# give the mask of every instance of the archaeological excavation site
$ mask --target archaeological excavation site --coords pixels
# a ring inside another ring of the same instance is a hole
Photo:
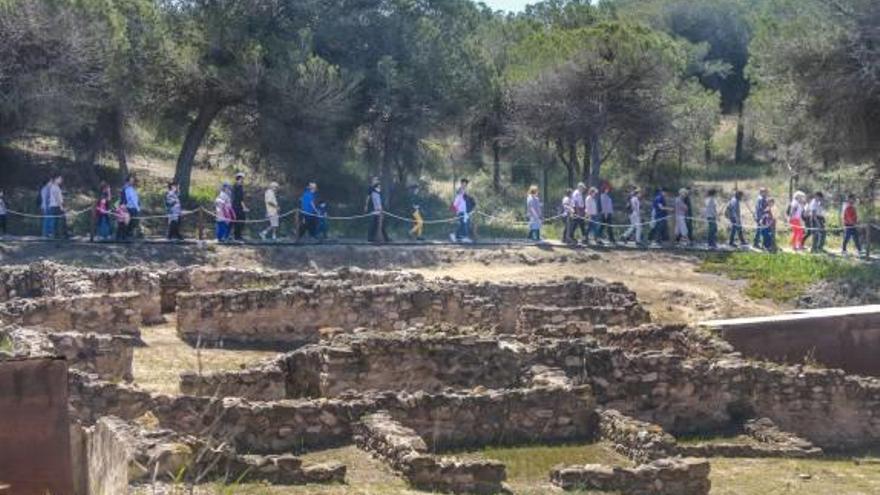
[[[0,486],[1,494],[262,493],[606,493],[633,495],[692,495],[749,493],[713,475],[716,464],[844,458],[880,445],[880,379],[827,366],[755,356],[724,328],[654,322],[648,308],[628,286],[580,275],[549,281],[475,282],[402,270],[255,270],[214,267],[95,269],[44,262],[0,268],[0,418]],[[536,452],[554,451],[554,461],[526,481],[497,452],[524,452],[531,467],[541,464]],[[159,333],[192,358],[185,366],[154,348]],[[790,493],[817,493],[806,484]],[[140,378],[161,371],[160,381]]]

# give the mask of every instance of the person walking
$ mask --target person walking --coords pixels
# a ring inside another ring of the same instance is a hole
[[[116,222],[116,241],[124,241],[126,237],[131,217],[124,202],[121,199],[116,201],[116,206],[113,211]]]
[[[760,224],[762,228],[762,248],[768,252],[775,252],[776,248],[775,238],[776,230],[776,220],[774,211],[775,201],[773,198],[765,198]]]
[[[566,189],[566,190],[561,201],[560,210],[560,214],[562,215],[563,223],[563,229],[562,242],[566,244],[571,244],[573,241],[572,236],[572,232],[574,216],[574,208],[572,202],[573,189]]]
[[[460,186],[457,191],[454,199],[451,208],[458,218],[457,228],[455,232],[450,234],[450,241],[455,242],[473,243],[469,235],[469,216],[467,200],[466,196],[469,183],[468,179],[461,179]]]
[[[627,207],[629,217],[630,225],[623,235],[624,242],[628,242],[632,239],[638,245],[642,245],[642,225],[640,213],[641,195],[641,191],[638,187],[634,187],[629,195]]]
[[[232,229],[231,226],[236,219],[234,209],[232,205],[232,191],[230,183],[226,182],[222,186],[215,200],[215,206],[216,228],[215,232],[217,241],[221,243],[227,242],[230,238]]]
[[[796,191],[791,202],[788,207],[787,215],[789,224],[791,228],[791,233],[790,246],[795,251],[802,251],[804,247],[805,231],[805,224],[804,220],[806,197],[805,193],[801,191]]]
[[[314,239],[317,239],[318,213],[316,204],[317,200],[317,184],[314,182],[309,182],[305,188],[300,198],[300,224],[297,233],[297,242],[307,233]]]
[[[276,192],[279,186],[278,183],[273,181],[269,185],[264,194],[264,200],[266,215],[269,224],[267,228],[260,232],[259,237],[265,241],[268,234],[271,234],[271,240],[276,240],[278,228],[279,228],[279,207]]]
[[[591,187],[585,200],[585,210],[588,223],[586,234],[582,242],[586,245],[589,241],[589,235],[592,235],[596,245],[604,245],[599,237],[599,229],[601,222],[599,198],[599,194],[597,188]]]
[[[649,236],[650,240],[658,244],[666,243],[669,239],[668,224],[668,214],[670,209],[666,205],[665,188],[657,188],[652,203],[652,208],[651,212],[652,216],[652,229]]]
[[[687,232],[688,242],[689,245],[693,245],[695,240],[694,219],[694,212],[692,204],[691,192],[691,188],[686,188],[687,194],[684,201],[686,206],[686,214],[685,223]]]
[[[541,241],[540,231],[542,226],[543,218],[543,206],[539,196],[539,189],[537,185],[532,185],[529,189],[526,203],[529,228],[529,234],[528,236],[530,240]]]
[[[757,249],[761,249],[762,244],[762,239],[764,239],[764,230],[765,226],[762,223],[762,218],[767,207],[768,195],[768,189],[765,187],[760,187],[756,200],[754,214],[754,219],[756,223],[756,228],[752,246]]]
[[[807,241],[811,239],[815,232],[814,229],[814,215],[813,208],[815,204],[812,196],[805,198],[805,203],[803,215],[804,221],[804,227],[805,233],[803,239],[803,244],[806,248]]]
[[[707,244],[710,249],[717,249],[717,234],[718,230],[717,215],[717,204],[716,199],[717,191],[713,188],[708,190],[704,206],[704,217],[707,223]]]
[[[319,201],[316,206],[317,213],[316,224],[316,237],[320,240],[325,240],[328,238],[329,226],[329,204],[325,201]]]
[[[826,238],[826,231],[825,206],[824,195],[821,191],[817,191],[814,195],[810,208],[812,215],[812,245],[811,252],[816,253],[823,252]]]
[[[111,192],[109,184],[103,183],[99,192],[99,198],[95,207],[95,213],[96,235],[99,240],[106,241],[110,239],[112,235],[112,230],[110,218],[112,213],[111,198]]]
[[[391,241],[386,231],[386,227],[384,221],[384,211],[383,207],[381,185],[378,177],[374,177],[368,190],[365,207],[365,213],[372,213],[372,218],[368,234],[368,242],[375,243],[386,243]]]
[[[131,175],[126,178],[121,194],[122,199],[126,206],[130,219],[125,234],[125,239],[132,239],[138,235],[140,224],[139,219],[141,207],[139,200],[139,195],[136,187],[137,183],[136,177]]]
[[[3,190],[0,190],[0,236],[5,236],[7,233],[7,221],[8,209],[6,204],[5,193]]]
[[[165,205],[168,218],[168,222],[167,239],[182,241],[183,238],[180,232],[180,227],[182,208],[179,196],[179,186],[177,182],[173,181],[168,183],[165,198]]]
[[[39,206],[42,217],[41,220],[41,233],[42,237],[47,238],[51,237],[53,224],[53,220],[49,215],[49,193],[55,177],[50,177],[44,184],[40,190],[39,195]]]
[[[424,224],[424,220],[421,212],[420,205],[414,204],[412,207],[412,213],[413,225],[409,232],[409,236],[413,239],[419,241],[424,240],[423,235]]]
[[[611,188],[610,184],[606,183],[602,186],[602,191],[599,200],[601,220],[601,223],[599,231],[599,238],[603,233],[607,233],[607,238],[610,243],[616,244],[613,226],[613,218],[614,210],[613,199],[611,195]]]
[[[48,200],[48,214],[51,218],[52,222],[51,221],[50,237],[55,238],[67,238],[66,223],[66,219],[64,213],[64,203],[62,186],[63,184],[63,178],[59,175],[56,176],[48,190],[49,195]]]
[[[573,213],[572,227],[570,231],[570,237],[573,244],[578,242],[576,234],[578,230],[581,232],[581,238],[586,242],[588,235],[586,228],[587,221],[586,212],[586,202],[587,190],[585,184],[580,182],[572,195],[572,203],[574,214]]]
[[[233,225],[233,239],[237,241],[243,241],[243,231],[249,210],[244,201],[245,192],[244,185],[245,174],[242,172],[235,173],[235,183],[232,189],[232,195],[231,199],[236,221]]]
[[[674,228],[675,232],[675,242],[680,243],[683,239],[685,243],[690,243],[690,239],[688,235],[687,223],[688,213],[688,202],[687,204],[688,190],[685,188],[681,188],[678,195],[675,200],[674,204],[675,224]]]
[[[862,250],[858,228],[858,213],[855,205],[856,199],[855,195],[849,194],[842,207],[841,215],[844,228],[844,238],[842,246],[842,254],[846,255],[848,245],[850,240],[854,241],[856,248],[856,253],[860,254]]]
[[[726,216],[730,224],[729,246],[736,248],[735,240],[738,236],[741,245],[744,246],[748,245],[744,238],[741,211],[741,203],[743,196],[742,191],[736,191],[728,203],[726,209]]]

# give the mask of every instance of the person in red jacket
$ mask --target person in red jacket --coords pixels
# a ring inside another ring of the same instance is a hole
[[[842,248],[842,253],[846,254],[848,244],[850,239],[854,240],[857,251],[857,253],[861,253],[861,248],[858,227],[858,214],[855,205],[856,199],[854,195],[850,194],[844,203],[842,209],[842,222],[844,226],[844,238]]]

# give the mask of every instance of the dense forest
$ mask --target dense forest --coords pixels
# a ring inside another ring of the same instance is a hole
[[[152,141],[174,149],[177,177],[186,195],[200,153],[210,146],[281,179],[296,180],[316,175],[344,182],[356,172],[379,175],[390,192],[412,183],[453,160],[487,172],[493,188],[503,190],[512,163],[556,171],[569,184],[600,181],[609,165],[644,178],[674,163],[742,163],[759,158],[794,175],[815,167],[826,169],[858,167],[865,186],[874,184],[880,166],[880,2],[873,0],[545,0],[517,14],[497,12],[470,0],[0,0],[0,147],[26,136],[51,136],[70,153],[76,166],[91,167],[100,160],[111,161],[125,174],[132,154]],[[711,141],[722,121],[736,125],[731,156],[719,156]]]

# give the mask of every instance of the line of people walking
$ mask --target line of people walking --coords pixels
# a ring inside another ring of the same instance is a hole
[[[694,210],[691,189],[682,188],[672,198],[663,187],[655,189],[648,208],[650,215],[643,220],[643,191],[633,186],[626,196],[625,212],[628,223],[619,240],[641,246],[671,243],[691,245],[698,241],[694,223],[698,221],[706,225],[704,241],[711,250],[719,246],[719,220],[726,220],[728,227],[727,244],[734,248],[746,246],[769,251],[777,250],[777,219],[776,202],[765,187],[759,188],[753,211],[744,204],[744,192],[736,191],[726,202],[720,203],[716,189],[706,191],[701,212]],[[616,214],[611,185],[607,182],[598,187],[588,187],[582,182],[574,189],[566,190],[561,200],[557,216],[563,221],[562,241],[568,244],[616,244]],[[258,235],[263,240],[277,240],[281,216],[278,195],[279,184],[273,181],[264,192],[265,218],[248,220],[250,209],[245,201],[245,173],[238,172],[233,183],[223,182],[214,201],[215,237],[220,242],[244,241],[244,227],[248,222],[269,224]],[[102,182],[92,213],[92,236],[96,239],[125,241],[141,237],[142,208],[136,176],[128,176],[115,196],[109,184]],[[784,220],[791,229],[790,247],[795,251],[804,251],[810,240],[810,252],[824,252],[827,236],[827,206],[824,194],[820,190],[810,195],[797,190],[785,209]],[[318,241],[327,240],[329,213],[327,203],[319,198],[317,182],[310,181],[298,199],[298,213],[294,233],[297,242],[307,236]],[[48,179],[41,188],[37,200],[41,216],[41,234],[47,238],[68,238],[62,175],[56,175]],[[455,228],[448,236],[453,243],[472,243],[475,237],[473,217],[476,212],[476,200],[469,190],[469,182],[466,178],[459,181],[450,208],[455,217]],[[389,242],[382,187],[378,176],[371,179],[364,203],[364,214],[370,218],[367,240],[373,243]],[[849,194],[843,202],[840,212],[843,234],[842,252],[846,254],[851,242],[858,253],[862,251],[856,196]],[[184,215],[178,184],[172,181],[167,184],[164,201],[167,224],[166,238],[170,240],[182,240],[181,223]],[[546,219],[538,187],[534,184],[527,191],[525,208],[530,241],[542,241],[541,230]],[[423,240],[424,218],[419,204],[413,204],[410,237],[415,240]],[[756,227],[750,244],[744,236],[743,209],[749,210]],[[4,193],[0,190],[0,234],[5,234],[8,211]]]
[[[723,217],[728,223],[727,245],[734,248],[749,246],[744,233],[743,210],[744,193],[738,190],[721,206],[718,201],[718,192],[715,188],[707,190],[701,214],[694,210],[690,188],[682,188],[671,200],[663,187],[655,189],[650,206],[650,217],[645,221],[642,216],[642,190],[634,186],[627,195],[626,212],[628,223],[620,241],[631,242],[644,247],[649,243],[664,244],[672,241],[678,244],[693,245],[697,240],[694,225],[696,219],[706,224],[705,243],[711,249],[718,249],[719,221]],[[590,244],[603,245],[606,241],[615,245],[615,212],[611,186],[607,183],[598,188],[579,183],[576,189],[565,191],[560,203],[559,211],[564,223],[562,241],[568,244]],[[824,252],[827,237],[826,224],[826,204],[824,194],[818,190],[809,199],[803,191],[797,191],[785,211],[785,219],[792,231],[790,245],[794,251],[805,251],[806,241],[812,238],[811,252]],[[769,196],[769,190],[763,187],[759,189],[752,214],[756,229],[751,245],[755,249],[774,251],[778,249],[776,200]],[[840,214],[844,235],[842,253],[846,254],[851,241],[855,246],[857,254],[862,251],[855,195],[849,194],[843,202]],[[537,186],[530,186],[526,200],[526,214],[529,225],[528,239],[541,241],[540,231],[543,221],[543,207]],[[672,228],[674,239],[670,239],[670,215],[674,221]],[[645,225],[649,227],[647,238],[642,236]]]

